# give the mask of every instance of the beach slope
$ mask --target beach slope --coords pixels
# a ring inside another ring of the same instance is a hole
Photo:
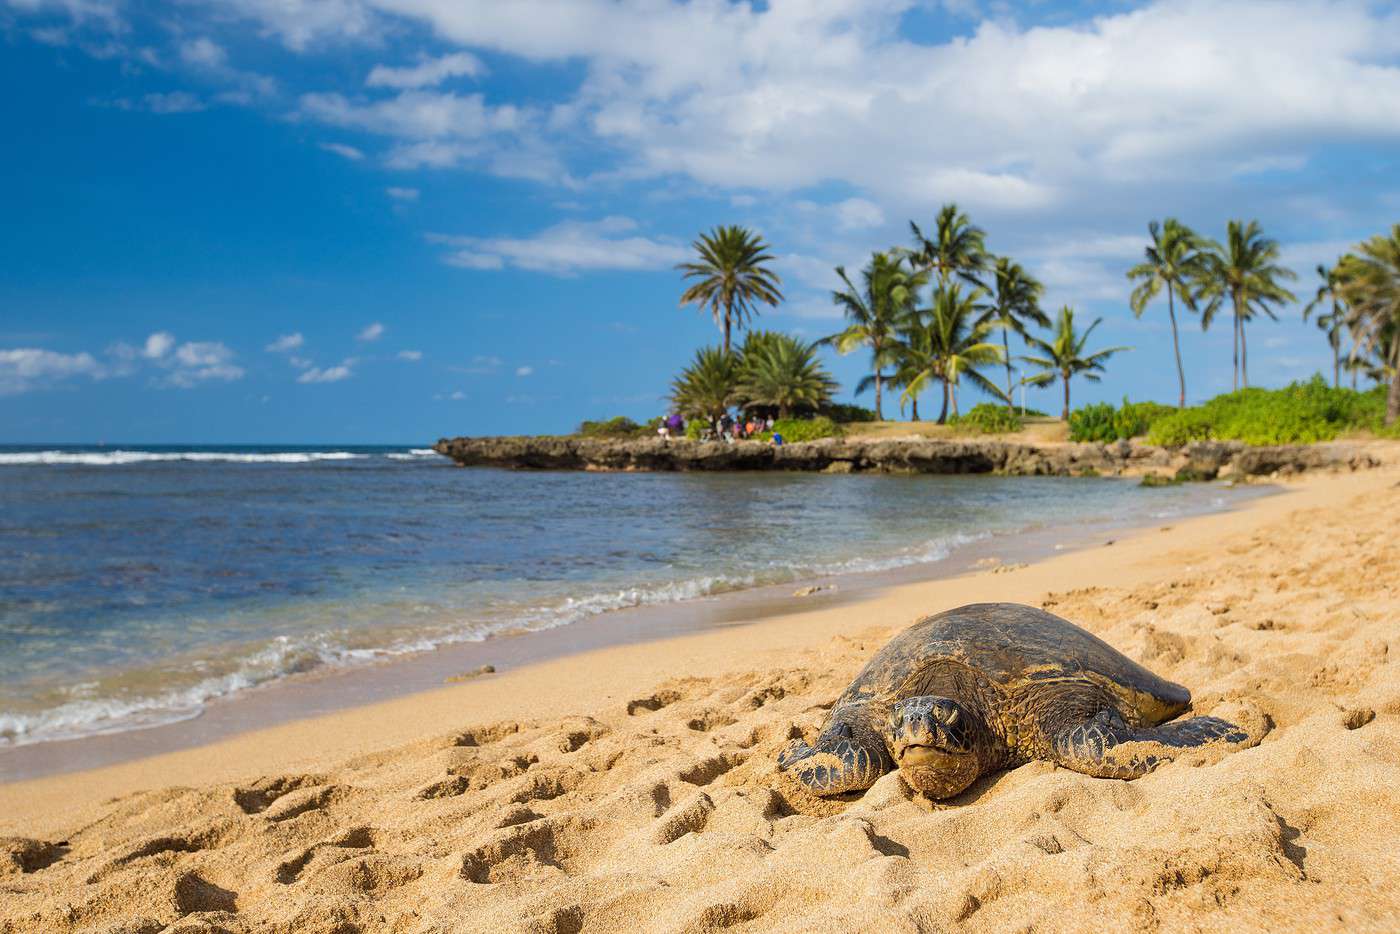
[[[1236,514],[1208,516],[1020,569],[899,587],[862,603],[789,614],[752,625],[578,655],[424,694],[236,737],[216,745],[86,773],[0,787],[0,931],[609,931],[816,930],[971,931],[1396,929],[1400,924],[1400,709],[1400,551],[1395,536],[1400,474],[1390,467],[1352,475],[1311,477]],[[1193,713],[1229,716],[1263,738],[1240,752],[1193,751],[1136,782],[1093,779],[1040,762],[982,779],[956,800],[934,806],[887,775],[867,793],[836,801],[810,798],[774,770],[775,755],[792,737],[812,737],[848,680],[893,632],[924,614],[985,599],[1029,602],[1076,621],[1154,671],[1193,689]]]

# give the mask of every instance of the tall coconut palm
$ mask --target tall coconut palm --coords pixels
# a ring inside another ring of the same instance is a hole
[[[1233,315],[1234,341],[1235,389],[1248,386],[1245,324],[1261,313],[1278,320],[1270,305],[1296,301],[1295,296],[1280,284],[1280,280],[1296,280],[1295,272],[1278,264],[1279,248],[1277,241],[1264,237],[1258,222],[1228,221],[1226,244],[1209,241],[1204,242],[1199,294],[1208,300],[1202,314],[1202,327],[1207,330],[1219,309],[1228,300]]]
[[[1002,326],[1003,360],[1006,372],[1006,393],[1008,407],[1014,407],[1011,398],[1013,390],[1011,358],[1009,350],[1009,333],[1014,332],[1025,338],[1029,323],[1048,328],[1051,321],[1038,304],[1044,287],[1018,264],[1005,257],[998,257],[992,266],[993,290],[989,319]]]
[[[770,332],[751,332],[746,340],[741,357],[741,372],[736,395],[746,403],[777,408],[779,418],[786,418],[800,410],[813,411],[830,402],[839,386],[816,357],[816,346],[785,334]]]
[[[723,415],[736,398],[740,376],[740,363],[737,356],[720,348],[704,347],[697,351],[694,359],[672,383],[671,404],[676,411],[687,418],[713,419]]]
[[[1334,388],[1340,386],[1341,357],[1340,352],[1342,335],[1346,328],[1346,309],[1340,294],[1340,283],[1337,267],[1329,267],[1324,264],[1317,264],[1316,272],[1320,281],[1314,297],[1303,310],[1303,318],[1306,323],[1314,310],[1330,306],[1330,310],[1318,313],[1317,326],[1326,336],[1334,357]]]
[[[1356,252],[1343,257],[1339,264],[1340,292],[1348,307],[1347,324],[1360,350],[1380,355],[1383,374],[1390,378],[1385,419],[1386,425],[1393,425],[1400,417],[1400,224],[1395,224],[1388,234],[1377,235],[1360,244]]]
[[[951,402],[953,415],[958,415],[956,388],[963,377],[996,398],[1009,400],[1009,396],[979,371],[984,367],[1002,363],[1002,349],[988,339],[1000,325],[986,316],[986,307],[980,302],[986,293],[979,289],[964,293],[958,284],[934,290],[932,307],[925,314],[911,318],[901,330],[902,340],[897,351],[899,362],[896,379],[903,388],[901,401],[910,401],[916,406],[918,397],[934,380],[942,385],[942,403],[938,423],[946,423]]]
[[[1162,292],[1166,291],[1179,385],[1179,408],[1185,408],[1186,389],[1174,303],[1176,297],[1180,297],[1186,307],[1196,312],[1194,285],[1202,279],[1205,271],[1201,240],[1190,228],[1170,217],[1160,224],[1156,220],[1149,223],[1150,244],[1145,248],[1145,260],[1128,270],[1127,278],[1140,281],[1131,294],[1130,305],[1135,316],[1140,318],[1150,302]]]
[[[684,278],[697,280],[686,288],[680,299],[680,305],[693,304],[710,310],[723,335],[722,350],[729,352],[731,345],[731,329],[744,326],[747,319],[757,314],[757,303],[775,306],[782,300],[780,276],[768,266],[774,259],[767,245],[758,234],[738,225],[718,226],[692,243],[698,261],[679,264],[676,268],[684,272]]]
[[[915,222],[909,222],[914,242],[913,249],[905,251],[917,269],[934,271],[941,287],[946,288],[955,276],[973,287],[981,286],[977,275],[986,268],[988,260],[985,244],[985,231],[972,224],[967,214],[960,211],[954,202],[943,206],[937,216],[932,238],[926,236]]]
[[[1043,356],[1023,356],[1023,360],[1043,370],[1027,378],[1027,384],[1041,386],[1051,384],[1057,377],[1063,381],[1064,404],[1062,418],[1067,421],[1070,413],[1070,382],[1073,376],[1080,375],[1092,382],[1098,382],[1105,363],[1113,354],[1132,349],[1127,347],[1113,347],[1089,353],[1086,349],[1089,338],[1103,318],[1098,318],[1081,333],[1076,330],[1074,322],[1074,309],[1064,305],[1059,312],[1051,339],[1047,341],[1034,336],[1028,337],[1028,343]]]
[[[832,346],[842,355],[862,346],[870,348],[872,360],[872,378],[867,382],[874,387],[876,419],[882,421],[882,391],[885,380],[884,370],[892,361],[891,352],[898,339],[896,330],[914,308],[917,291],[927,282],[927,273],[911,270],[895,255],[876,252],[861,273],[862,285],[859,289],[852,283],[843,266],[835,269],[845,288],[832,292],[833,303],[842,309],[848,322],[846,329],[819,342]],[[863,380],[857,394],[868,384]]]

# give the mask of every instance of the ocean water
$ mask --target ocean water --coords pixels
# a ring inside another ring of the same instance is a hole
[[[197,716],[208,701],[317,669],[362,665],[450,643],[568,625],[616,608],[708,597],[751,586],[920,565],[935,567],[965,544],[1030,530],[1108,522],[1134,524],[1220,508],[1236,493],[1214,485],[1142,490],[1133,480],[792,474],[617,474],[460,470],[429,450],[403,447],[199,447],[64,448],[0,446],[0,747],[139,728]]]

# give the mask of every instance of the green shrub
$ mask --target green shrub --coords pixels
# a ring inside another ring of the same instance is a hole
[[[876,420],[874,410],[851,404],[831,403],[820,408],[819,415],[827,417],[834,422],[841,424],[860,422],[872,422]]]
[[[777,419],[771,432],[781,434],[785,443],[792,443],[816,440],[822,438],[843,436],[844,430],[834,420],[824,416],[820,416],[810,419]],[[758,436],[760,440],[768,440],[772,433],[765,432]]]
[[[1202,405],[1174,413],[1153,423],[1148,435],[1150,443],[1168,446],[1178,446],[1196,440],[1236,440],[1253,445],[1308,443],[1331,440],[1348,431],[1383,432],[1384,398],[1382,389],[1361,392],[1329,386],[1319,375],[1307,381],[1297,382],[1278,390],[1250,388],[1215,397]]]
[[[1079,408],[1070,413],[1069,426],[1071,440],[1078,442],[1107,442],[1117,440],[1115,421],[1115,408],[1109,403],[1096,403]]]
[[[685,429],[685,437],[692,440],[700,440],[706,431],[708,426],[704,419],[693,418],[687,421]]]
[[[1071,441],[1109,442],[1128,439],[1145,435],[1157,421],[1178,412],[1174,408],[1154,402],[1131,403],[1125,397],[1121,406],[1116,409],[1109,403],[1098,403],[1085,406],[1072,412],[1069,421]]]
[[[1018,432],[1023,429],[1024,423],[1019,413],[999,404],[983,402],[976,405],[966,413],[950,417],[947,423],[957,428],[987,434],[994,434]]]
[[[598,421],[583,421],[576,432],[577,435],[588,438],[628,438],[654,435],[665,419],[659,416],[650,420],[644,424],[639,424],[624,415],[609,419]]]

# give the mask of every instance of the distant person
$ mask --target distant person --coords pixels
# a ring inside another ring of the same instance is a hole
[[[766,430],[772,431],[774,424],[774,420],[771,415],[766,418]]]
[[[784,445],[785,442],[781,433],[774,432],[771,437],[771,444],[776,447],[780,447]]]
[[[666,424],[673,436],[680,436],[684,435],[685,429],[685,423],[683,417],[678,413],[672,413],[667,419]]]

